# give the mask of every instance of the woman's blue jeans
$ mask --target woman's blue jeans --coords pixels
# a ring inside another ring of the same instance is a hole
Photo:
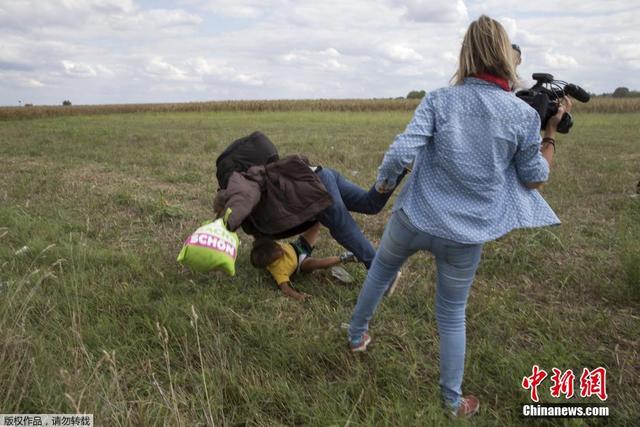
[[[429,250],[435,257],[437,272],[436,297],[436,318],[440,342],[440,384],[444,403],[454,409],[458,407],[462,396],[461,387],[463,378],[466,340],[465,329],[465,313],[468,295],[481,257],[482,244],[463,244],[433,236],[418,229],[413,225],[403,211],[399,210],[393,214],[386,227],[379,247],[360,294],[350,322],[349,335],[351,342],[357,344],[367,330],[371,319],[385,291],[405,261],[418,250]]]

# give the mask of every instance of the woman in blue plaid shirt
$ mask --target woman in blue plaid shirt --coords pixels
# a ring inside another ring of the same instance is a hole
[[[509,88],[516,79],[514,54],[507,33],[498,22],[483,15],[469,26],[461,48],[458,68],[451,86],[431,92],[422,101],[405,131],[397,137],[386,153],[378,172],[377,189],[382,192],[392,188],[401,172],[413,163],[413,172],[399,195],[355,307],[349,327],[349,340],[352,351],[364,351],[371,340],[368,330],[369,322],[381,298],[404,262],[417,251],[426,250],[434,254],[437,270],[436,297],[436,317],[440,341],[440,386],[445,407],[455,416],[470,416],[477,412],[480,401],[473,395],[462,396],[461,388],[463,377],[466,339],[465,332],[465,312],[468,294],[480,260],[483,243],[493,240],[516,228],[545,226],[559,224],[558,218],[537,190],[547,179],[555,150],[556,127],[563,113],[572,107],[566,98],[557,115],[550,119],[541,141],[540,119],[536,111],[512,93]]]

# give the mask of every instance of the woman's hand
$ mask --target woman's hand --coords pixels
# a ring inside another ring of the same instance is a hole
[[[565,96],[560,100],[557,113],[548,120],[545,129],[544,136],[554,138],[557,131],[557,127],[561,120],[565,112],[568,113],[572,110],[572,103],[570,98]]]
[[[558,125],[562,119],[563,115],[570,112],[572,108],[572,103],[569,97],[564,97],[560,100],[557,113],[549,119],[545,128],[541,148],[541,153],[551,168],[555,151],[555,138]],[[534,182],[532,183],[525,183],[525,186],[530,189],[538,189],[545,183],[541,182]]]

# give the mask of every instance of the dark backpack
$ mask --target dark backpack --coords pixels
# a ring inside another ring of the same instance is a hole
[[[279,156],[276,148],[266,135],[258,131],[235,141],[224,150],[216,160],[216,175],[219,187],[222,189],[226,189],[230,177],[233,172],[242,172],[247,171],[250,167],[258,165],[264,165],[279,160]]]

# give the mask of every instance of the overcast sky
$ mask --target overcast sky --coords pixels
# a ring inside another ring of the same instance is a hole
[[[0,0],[0,105],[37,104],[59,104],[67,98],[75,104],[196,101],[234,99],[359,98],[404,96],[412,89],[430,90],[446,85],[455,70],[461,40],[469,23],[483,13],[499,20],[524,52],[520,75],[530,76],[532,72],[546,72],[597,93],[612,92],[618,85],[640,90],[640,1],[636,0],[312,0]]]

